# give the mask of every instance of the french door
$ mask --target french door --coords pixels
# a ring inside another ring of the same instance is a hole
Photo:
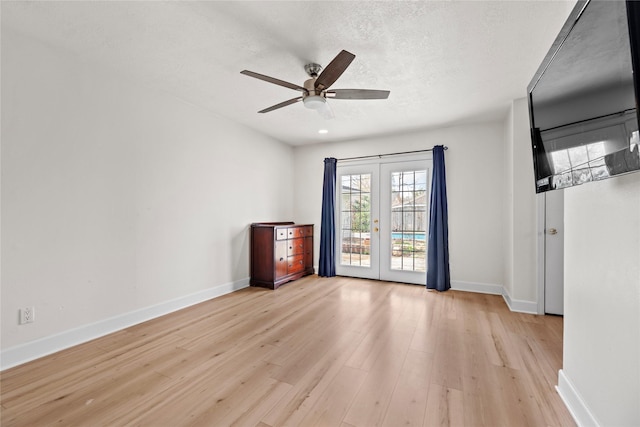
[[[336,253],[336,273],[340,275],[425,285],[426,281],[427,238],[431,169],[431,155],[387,159],[379,159],[374,162],[351,163],[344,165],[338,164],[337,170]]]

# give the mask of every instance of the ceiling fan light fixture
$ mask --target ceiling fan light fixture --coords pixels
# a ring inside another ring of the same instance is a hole
[[[317,95],[309,95],[303,99],[304,106],[309,109],[318,110],[324,107],[326,100],[323,96]]]

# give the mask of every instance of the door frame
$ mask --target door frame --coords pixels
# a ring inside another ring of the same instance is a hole
[[[541,315],[545,315],[545,274],[546,270],[545,266],[546,248],[545,250],[546,218],[546,198],[545,193],[536,193],[537,207],[537,283],[538,289],[537,314]]]
[[[537,216],[537,298],[537,314],[542,315],[546,314],[545,300],[546,274],[546,234],[547,230],[546,219],[547,206],[546,199],[546,192],[536,194]],[[564,231],[562,235],[564,247]],[[565,191],[563,190],[552,190],[555,191]]]
[[[380,280],[379,269],[379,265],[376,271],[372,265],[374,254],[379,257],[379,238],[373,239],[373,231],[370,232],[370,240],[369,255],[370,263],[369,267],[363,266],[342,265],[342,220],[341,216],[342,198],[341,177],[343,174],[350,175],[361,173],[371,173],[371,189],[370,203],[371,221],[376,217],[379,219],[379,201],[377,196],[374,201],[373,194],[375,192],[380,193],[379,184],[379,161],[369,159],[367,160],[349,161],[348,164],[342,164],[343,170],[340,170],[341,165],[337,165],[336,176],[336,192],[335,197],[336,201],[333,214],[336,226],[334,231],[335,235],[336,274],[348,277],[356,277],[375,280]],[[349,275],[350,271],[363,273],[368,272],[368,274],[353,275]],[[339,273],[339,269],[347,270]]]
[[[426,285],[427,251],[430,204],[430,193],[432,181],[433,168],[432,159],[426,157],[406,160],[383,162],[379,163],[380,174],[379,181],[380,195],[392,196],[392,188],[390,180],[392,172],[416,171],[424,168],[426,173],[425,205],[425,220],[427,226],[425,230],[425,250],[424,254],[425,272],[410,270],[393,270],[392,265],[392,237],[390,233],[394,233],[391,229],[393,215],[391,210],[386,210],[390,205],[391,200],[379,200],[379,216],[381,224],[386,220],[386,229],[379,234],[379,274],[381,280],[412,284]]]
[[[378,195],[375,197],[380,198],[382,173],[382,165],[385,164],[409,162],[415,161],[424,162],[428,172],[427,198],[430,198],[433,166],[433,156],[432,151],[424,151],[426,152],[397,154],[391,155],[383,155],[372,158],[347,160],[340,161],[337,166],[338,169],[342,166],[347,167],[371,166],[378,169],[377,189]],[[336,202],[334,211],[334,215],[336,227],[335,234],[335,238],[336,268],[341,261],[341,206],[340,191],[337,187],[336,192]],[[378,265],[378,277],[372,280],[384,280],[380,278],[381,264],[380,260],[381,255],[380,239],[378,235],[377,261]],[[378,219],[380,219],[380,209],[382,209],[381,200],[377,200]],[[338,186],[340,173],[337,169],[336,174],[336,183]],[[428,223],[426,233],[425,239],[428,235]],[[424,274],[426,284],[426,270]],[[425,251],[425,257],[429,256]],[[429,210],[426,211],[428,216]],[[408,283],[406,282],[397,282],[400,283]]]

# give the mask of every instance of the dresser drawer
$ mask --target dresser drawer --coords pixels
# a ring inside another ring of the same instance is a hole
[[[304,238],[305,237],[312,237],[313,235],[313,226],[306,226],[302,227],[300,227],[302,230]]]
[[[293,228],[288,228],[288,232],[287,235],[289,239],[297,238],[301,237],[305,237],[305,227],[291,227]]]
[[[288,274],[290,274],[300,272],[304,270],[304,254],[299,254],[301,255],[297,255],[288,257]]]
[[[302,238],[294,238],[296,239],[292,239],[288,240],[287,251],[287,255],[290,256],[296,255],[305,253],[304,252],[304,239]]]
[[[288,229],[286,228],[279,228],[275,230],[276,236],[276,240],[286,240],[288,237],[288,232],[287,234]]]

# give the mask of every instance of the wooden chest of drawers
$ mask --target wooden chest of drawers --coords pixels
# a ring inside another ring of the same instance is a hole
[[[313,264],[313,234],[314,226],[310,224],[299,225],[292,222],[276,222],[272,223],[252,223],[251,228],[251,272],[250,285],[275,289],[282,284],[314,273]]]

